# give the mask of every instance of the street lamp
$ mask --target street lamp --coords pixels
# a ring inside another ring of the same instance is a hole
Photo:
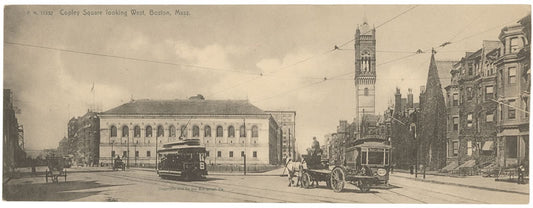
[[[418,158],[418,154],[419,144],[417,138],[417,127],[415,123],[411,123],[410,128],[411,133],[412,131],[413,139],[414,139],[416,143],[415,148],[416,148],[415,151],[416,156],[415,159],[415,178],[417,178],[418,168],[419,164]]]
[[[112,146],[112,150],[111,159],[112,165],[114,168],[114,142],[116,141],[112,140],[111,142]]]

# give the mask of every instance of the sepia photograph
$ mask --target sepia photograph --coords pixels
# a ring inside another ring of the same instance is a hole
[[[530,201],[529,166],[529,146],[531,66],[531,4],[433,5],[429,4],[221,5],[24,5],[3,5],[3,153],[2,198],[4,202],[48,201],[113,202],[288,203],[397,204],[439,204],[528,205]]]

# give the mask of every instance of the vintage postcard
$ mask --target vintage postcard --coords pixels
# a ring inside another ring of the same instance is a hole
[[[529,204],[529,137],[531,74],[531,5],[509,5],[8,5],[4,7],[3,77],[3,201],[162,202],[248,202],[303,203],[409,204]]]

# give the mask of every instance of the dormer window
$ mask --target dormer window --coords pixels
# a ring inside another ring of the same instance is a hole
[[[516,37],[510,39],[510,52],[513,53],[517,53],[522,47],[522,43],[520,39]]]

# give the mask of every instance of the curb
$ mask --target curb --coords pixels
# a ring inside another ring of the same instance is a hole
[[[520,194],[529,196],[529,193],[523,192],[515,191],[500,189],[485,187],[484,187],[469,185],[454,183],[438,181],[433,180],[421,179],[414,178],[402,176],[394,175],[391,176],[396,177],[397,177],[409,179],[417,181],[424,182],[439,184],[448,185],[452,185],[470,188],[474,188],[483,190],[496,191],[503,192]]]

